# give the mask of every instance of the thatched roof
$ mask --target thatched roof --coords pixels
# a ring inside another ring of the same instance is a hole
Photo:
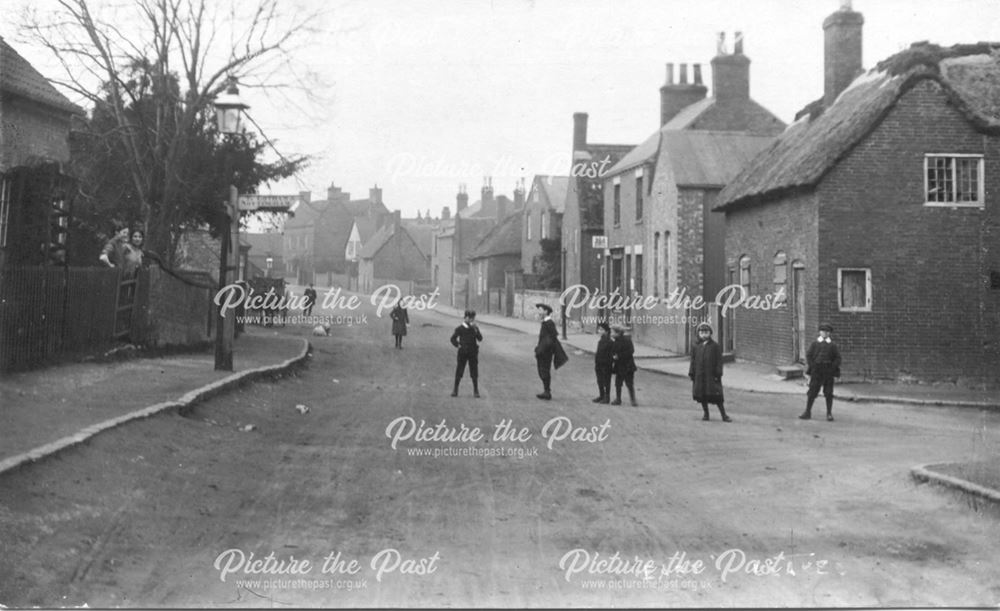
[[[866,136],[873,131],[895,105],[898,99],[917,84],[928,79],[939,82],[954,106],[978,129],[1000,134],[1000,43],[982,43],[944,48],[926,43],[918,43],[880,63],[875,68],[860,76],[825,110],[815,102],[806,107],[798,119],[779,136],[776,142],[753,160],[720,193],[716,210],[730,210],[776,199],[791,193],[811,189]]]

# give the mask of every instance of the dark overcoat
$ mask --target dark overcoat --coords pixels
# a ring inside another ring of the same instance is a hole
[[[719,344],[710,338],[696,344],[692,352],[689,370],[689,376],[693,383],[693,399],[699,403],[704,402],[716,404],[724,401],[723,390],[721,380],[723,373],[722,352]]]
[[[404,336],[407,334],[407,326],[409,323],[407,309],[397,306],[391,311],[390,316],[393,322],[392,327],[392,334]]]
[[[634,359],[634,345],[630,337],[626,335],[621,335],[614,338],[612,345],[613,371],[616,375],[625,376],[636,371],[636,367]]]

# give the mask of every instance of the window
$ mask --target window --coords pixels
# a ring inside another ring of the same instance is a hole
[[[670,251],[670,236],[669,232],[664,232],[663,236],[662,253],[662,265],[663,293],[664,297],[668,296],[670,291],[669,287],[670,267],[669,261]]]
[[[640,294],[643,294],[643,254],[636,254],[634,258],[635,266],[635,270],[634,274],[635,280],[635,285],[634,290]]]
[[[654,232],[653,253],[653,297],[659,297],[659,262],[660,240],[660,232]]]
[[[862,268],[852,269],[838,269],[838,298],[840,311],[871,311],[872,302],[871,285],[871,270]]]
[[[984,202],[983,167],[983,157],[979,155],[925,155],[925,181],[926,205],[973,206],[982,207]]]
[[[549,216],[547,212],[543,211],[541,213],[541,239],[549,239]]]
[[[529,242],[532,238],[532,220],[530,210],[525,212],[526,216],[526,238]]]
[[[6,247],[7,243],[7,237],[9,225],[10,205],[12,181],[6,177],[0,177],[0,248]]]
[[[617,226],[620,225],[621,212],[620,199],[620,184],[616,182],[613,186],[613,225]]]
[[[740,257],[739,262],[740,284],[748,296],[750,293],[750,258],[747,254]]]
[[[539,190],[535,189],[532,194],[532,202],[537,204],[539,200],[538,191]]]
[[[642,220],[643,216],[643,200],[644,196],[643,183],[644,178],[643,175],[642,168],[639,168],[636,172],[636,188],[635,211],[635,221],[638,222]]]

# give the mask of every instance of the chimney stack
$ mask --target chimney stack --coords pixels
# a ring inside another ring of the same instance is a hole
[[[484,216],[490,216],[494,215],[496,210],[495,208],[492,181],[492,177],[484,177],[484,183],[481,189],[481,210],[480,214]]]
[[[328,195],[327,200],[332,203],[344,192],[332,182],[328,188]]]
[[[573,115],[574,122],[573,145],[573,150],[576,151],[584,150],[586,148],[587,138],[587,132],[588,114],[586,113],[578,112]]]
[[[734,54],[725,54],[725,33],[719,33],[718,49],[720,53],[712,59],[713,81],[713,95],[718,102],[734,101],[743,101],[749,99],[749,70],[750,60],[743,53],[743,36],[738,31],[735,35]]]
[[[514,208],[518,210],[523,208],[525,204],[525,180],[523,177],[519,179],[514,191]]]
[[[660,89],[661,112],[660,121],[661,128],[684,108],[705,98],[708,91],[701,81],[701,64],[693,64],[694,84],[687,84],[686,64],[681,64],[680,76],[682,82],[674,84],[674,63],[666,63],[666,82]]]
[[[392,215],[392,221],[394,230],[398,230],[401,225],[401,210],[396,210],[391,213]]]
[[[456,216],[460,215],[460,214],[468,205],[468,195],[466,191],[466,184],[459,184],[459,191],[456,198]]]
[[[864,21],[862,14],[853,10],[850,0],[841,0],[841,8],[829,16],[823,21],[824,37],[824,107],[830,107],[837,98],[863,70],[862,57],[862,28]]]
[[[371,204],[382,204],[382,189],[375,184],[373,188],[369,189],[369,199]]]
[[[451,216],[450,215],[450,208],[447,206],[442,207],[441,218],[442,221],[446,221],[450,220]]]

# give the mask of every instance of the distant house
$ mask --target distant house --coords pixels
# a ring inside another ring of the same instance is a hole
[[[501,295],[506,285],[506,273],[521,271],[522,220],[524,215],[515,210],[489,231],[469,255],[469,278],[471,290],[468,306],[480,312],[510,314],[501,310],[501,304],[505,303]],[[512,300],[506,300],[510,305]]]
[[[570,178],[565,176],[536,175],[533,180],[525,204],[522,223],[521,254],[521,267],[531,280],[528,284],[534,288],[559,288],[561,276],[562,221]],[[548,240],[558,253],[552,261],[547,262],[543,255],[542,240]],[[540,286],[545,283],[547,277],[550,281],[551,287]],[[555,269],[548,269],[547,263],[555,266]]]
[[[277,232],[263,233],[241,232],[240,238],[249,248],[246,256],[248,268],[244,275],[249,278],[258,275],[268,277],[283,277],[285,270],[283,255],[283,235]]]
[[[447,206],[442,210],[442,217],[433,239],[431,257],[431,284],[439,290],[442,302],[453,307],[462,308],[468,307],[471,288],[468,278],[469,272],[469,256],[483,238],[497,223],[497,218],[506,218],[509,212],[522,209],[524,205],[524,193],[522,188],[515,189],[513,201],[504,195],[494,196],[492,180],[488,177],[481,191],[481,199],[470,206],[465,186],[461,184],[456,199],[456,214],[452,217]]]
[[[359,268],[361,251],[379,229],[379,221],[369,216],[361,216],[352,218],[352,225],[345,251],[345,259],[347,267],[347,288],[351,290],[357,290],[359,286]]]
[[[675,352],[686,353],[693,340],[688,315],[710,318],[708,310],[689,312],[663,300],[673,293],[712,302],[725,285],[725,215],[712,211],[718,192],[757,154],[771,144],[786,124],[749,97],[749,60],[743,53],[743,40],[738,32],[733,53],[726,53],[722,36],[713,65],[712,97],[707,97],[699,63],[693,66],[693,83],[688,84],[687,65],[681,63],[679,82],[674,83],[674,64],[667,64],[667,82],[660,90],[660,128],[608,170],[603,179],[604,221],[606,240],[604,274],[601,285],[604,291],[626,297],[640,295],[658,299],[658,307],[642,309],[643,316],[634,319],[629,308],[611,313],[632,324],[635,338]]]
[[[284,256],[288,274],[297,277],[299,284],[313,282],[315,273],[325,273],[338,276],[345,284],[351,268],[347,258],[348,244],[352,237],[355,218],[361,217],[373,220],[388,212],[382,200],[382,190],[376,186],[369,190],[369,199],[351,200],[350,194],[332,184],[328,189],[326,200],[312,201],[307,192],[302,194],[303,201],[294,211],[294,216],[287,221],[284,227]]]
[[[359,256],[359,292],[370,293],[383,283],[390,282],[405,281],[417,284],[429,284],[430,272],[429,258],[418,244],[419,232],[412,232],[402,223],[399,210],[387,215],[385,221],[362,249]],[[414,237],[413,233],[418,233],[418,239]]]
[[[591,290],[599,290],[605,264],[604,255],[604,204],[602,184],[604,175],[625,155],[633,149],[635,145],[616,145],[587,143],[588,117],[587,113],[574,113],[574,122],[572,162],[562,223],[562,247],[565,251],[565,286],[583,284]]]
[[[70,160],[70,140],[71,122],[74,116],[83,115],[83,110],[73,104],[2,38],[0,38],[0,269],[8,264],[34,265],[65,261],[66,234],[69,222],[70,202],[74,186],[71,178],[64,173],[64,164]]]
[[[787,296],[786,307],[771,310],[742,308],[733,311],[735,352],[739,358],[777,365],[801,363],[821,321],[831,323],[843,358],[842,371],[846,377],[933,380],[995,384],[1000,382],[1000,161],[1000,42],[941,47],[919,42],[862,74],[862,15],[847,6],[826,18],[825,87],[823,97],[805,108],[775,144],[751,162],[718,196],[718,209],[726,213],[726,247],[729,278],[753,295],[783,291]]]

